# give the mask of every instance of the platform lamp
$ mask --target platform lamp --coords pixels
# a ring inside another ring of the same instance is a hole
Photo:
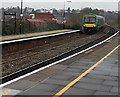
[[[21,6],[20,19],[20,35],[22,32],[22,15],[23,17],[22,12],[23,0],[21,0]]]
[[[65,24],[64,26],[65,20],[65,0],[64,3],[64,8],[63,19],[63,28],[65,28]],[[72,3],[72,1],[67,1],[68,3]]]

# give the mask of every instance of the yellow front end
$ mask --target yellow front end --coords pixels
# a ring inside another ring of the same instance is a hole
[[[97,25],[93,24],[85,24],[84,27],[95,27]]]

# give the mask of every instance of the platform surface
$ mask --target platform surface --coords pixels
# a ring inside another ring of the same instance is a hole
[[[51,31],[39,32],[31,33],[18,35],[12,35],[4,36],[0,37],[0,40],[4,41],[9,40],[13,40],[18,39],[27,38],[39,36],[48,35],[58,33],[64,32],[68,32],[72,30],[64,29],[66,30],[59,30]]]
[[[23,97],[29,95],[50,95],[50,97],[54,96],[57,93],[67,85],[77,78],[78,77],[95,64],[110,52],[117,46],[118,46],[118,37],[112,39],[101,45],[91,50],[84,53],[78,55],[74,57],[60,63],[54,65],[48,68],[38,72],[37,73],[20,80],[4,87],[5,88],[9,89],[13,89],[17,91],[18,92],[16,96],[14,97],[17,97],[17,95],[23,95]],[[99,64],[96,68],[91,71],[84,77],[67,90],[61,95],[118,95],[118,49],[117,49],[108,57]],[[10,95],[10,94],[11,93],[7,94]]]

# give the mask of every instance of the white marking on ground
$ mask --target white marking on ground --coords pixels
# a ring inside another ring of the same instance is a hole
[[[36,37],[28,38],[21,39],[13,40],[8,41],[0,42],[0,44],[4,44],[9,43],[17,42],[29,40],[36,39],[44,38],[54,36],[62,35],[71,33],[81,31],[79,30],[75,30],[68,32],[64,32],[55,34],[45,35]]]

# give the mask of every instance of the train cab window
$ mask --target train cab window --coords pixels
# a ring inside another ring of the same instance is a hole
[[[95,23],[95,17],[85,17],[85,23]]]

